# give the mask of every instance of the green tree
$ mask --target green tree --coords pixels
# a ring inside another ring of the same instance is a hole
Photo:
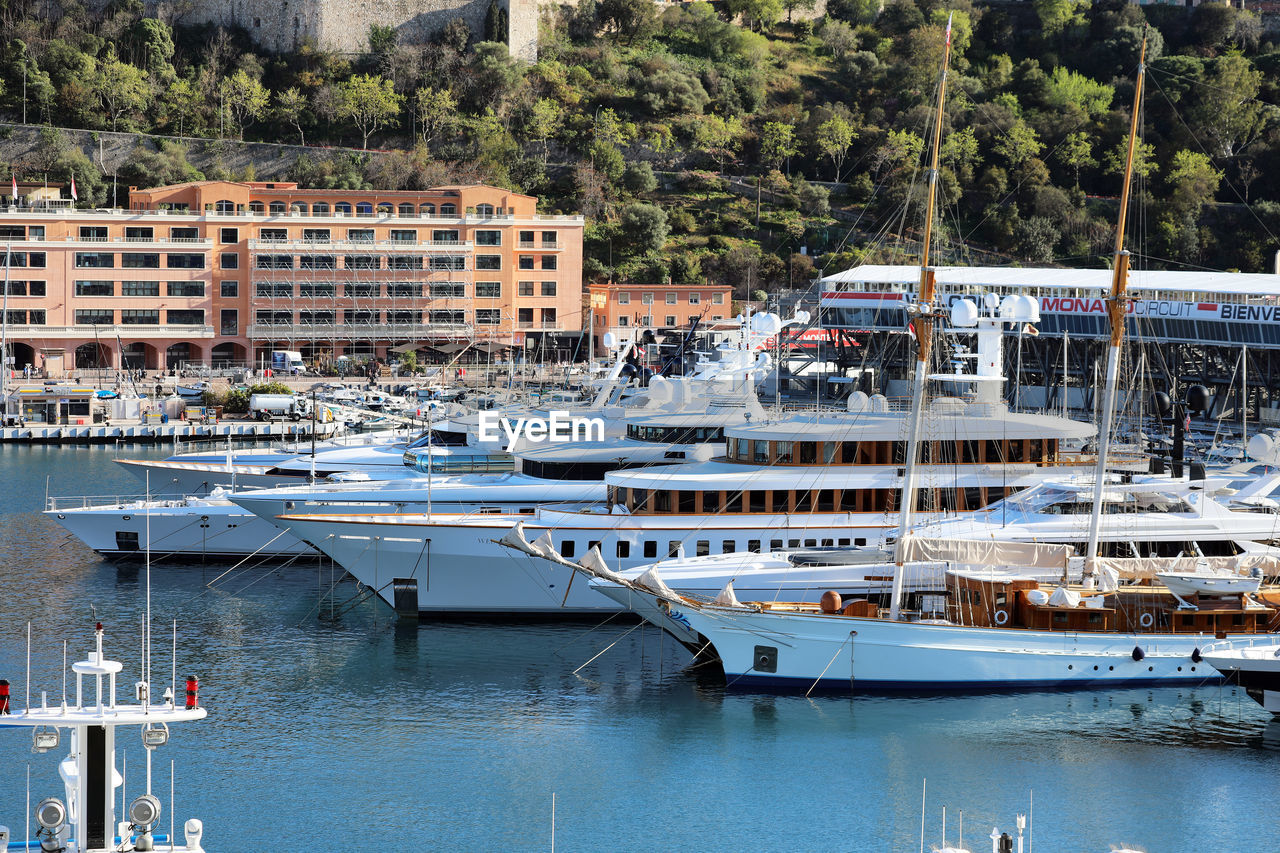
[[[403,102],[403,96],[395,92],[390,80],[374,75],[354,75],[339,85],[337,92],[337,114],[339,118],[349,120],[362,134],[362,149],[367,150],[369,137],[381,127],[393,121],[399,116]]]
[[[1211,202],[1218,189],[1223,173],[1215,168],[1207,155],[1185,149],[1176,152],[1171,160],[1165,179],[1170,189],[1169,204],[1180,215],[1194,219],[1198,217],[1204,205]]]
[[[456,127],[458,120],[458,104],[449,88],[440,89],[429,87],[417,89],[413,103],[416,119],[424,145],[429,146],[434,139],[440,138]]]
[[[172,74],[172,65],[175,49],[172,32],[167,24],[156,18],[142,18],[133,26],[132,39],[136,44],[146,70],[155,77],[163,77]]]
[[[699,150],[704,151],[716,161],[719,171],[723,173],[725,162],[730,159],[740,150],[744,128],[741,120],[737,115],[726,118],[714,114],[701,117],[694,126],[694,141]]]
[[[818,34],[823,44],[837,61],[842,61],[858,48],[858,39],[852,27],[846,22],[832,18],[826,18]]]
[[[1074,172],[1075,187],[1079,187],[1081,169],[1098,165],[1092,154],[1092,143],[1090,135],[1082,130],[1070,134],[1059,147],[1056,152],[1057,159]]]
[[[621,177],[621,183],[626,190],[634,195],[651,192],[657,188],[658,182],[649,163],[644,161],[637,161],[627,164]]]
[[[540,98],[531,106],[525,127],[529,138],[540,143],[542,150],[542,160],[545,168],[548,158],[548,140],[560,131],[563,121],[563,108],[558,101],[548,98]]]
[[[1144,178],[1150,177],[1158,171],[1155,158],[1155,149],[1153,145],[1139,140],[1134,152],[1133,171],[1135,175]],[[1128,145],[1127,140],[1121,140],[1116,146],[1106,153],[1104,160],[1104,168],[1108,174],[1123,174],[1126,162]]]
[[[891,130],[886,136],[885,141],[873,152],[872,159],[873,170],[879,175],[886,177],[905,170],[908,165],[917,162],[923,150],[924,142],[921,137],[910,131]]]
[[[842,115],[837,114],[818,126],[815,136],[815,147],[822,156],[831,158],[833,165],[833,181],[839,181],[842,166],[856,133],[852,123]]]
[[[994,152],[1002,157],[1014,168],[1020,167],[1039,154],[1043,147],[1035,130],[1024,120],[1019,118],[1006,133],[996,139],[992,146]]]
[[[204,127],[203,114],[208,105],[202,93],[187,78],[177,78],[162,91],[159,107],[165,124],[181,136],[199,131]]]
[[[971,183],[975,169],[981,164],[982,160],[976,135],[972,127],[967,127],[951,133],[944,137],[940,150],[940,160],[954,172],[962,187]]]
[[[220,88],[220,95],[223,106],[230,114],[241,139],[247,122],[261,116],[269,103],[269,94],[266,88],[256,79],[251,76],[243,69],[239,69],[233,74],[224,80]]]
[[[1034,7],[1041,24],[1042,32],[1046,38],[1059,35],[1068,27],[1084,24],[1084,16],[1089,6],[1088,0],[1034,0]]]
[[[611,32],[617,36],[618,40],[626,44],[632,44],[638,41],[647,41],[657,29],[657,15],[655,5],[651,0],[600,0],[597,9],[597,22],[607,32]]]
[[[1089,118],[1094,118],[1103,114],[1110,108],[1115,92],[1114,87],[1097,82],[1077,72],[1058,66],[1053,69],[1048,81],[1046,103],[1060,110],[1075,108]]]
[[[725,0],[724,5],[726,10],[733,16],[740,16],[745,24],[753,31],[769,30],[780,19],[783,9],[783,0]]]
[[[770,121],[765,124],[762,131],[760,144],[762,161],[771,168],[778,169],[784,161],[798,152],[798,146],[795,139],[795,129],[793,125],[783,122]]]
[[[509,16],[507,10],[495,0],[490,0],[484,23],[484,41],[489,42],[506,44],[509,39]]]
[[[276,93],[276,103],[275,112],[278,120],[295,128],[299,135],[299,144],[305,146],[305,136],[303,126],[303,116],[307,106],[307,97],[296,87],[291,87]]]
[[[1199,136],[1206,138],[1215,157],[1227,159],[1232,158],[1242,149],[1258,138],[1265,127],[1268,107],[1257,99],[1264,75],[1246,58],[1237,51],[1232,51],[1207,63],[1204,85],[1198,89],[1199,99],[1190,113]]]
[[[146,109],[151,97],[151,91],[142,71],[131,65],[117,59],[113,51],[98,66],[93,88],[111,121],[112,131],[116,130],[121,119]]]
[[[669,231],[667,214],[657,205],[641,202],[634,202],[623,207],[620,212],[619,219],[620,236],[632,254],[639,255],[660,251],[665,244]]]

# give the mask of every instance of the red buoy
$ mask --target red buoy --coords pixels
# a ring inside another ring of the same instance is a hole
[[[8,680],[0,679],[0,715],[6,715],[10,714],[10,686]]]
[[[194,676],[188,676],[186,679],[186,710],[194,709],[198,707],[198,689],[199,685],[198,678]]]

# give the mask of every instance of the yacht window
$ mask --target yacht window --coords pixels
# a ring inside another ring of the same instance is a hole
[[[795,492],[795,503],[794,512],[812,512],[812,492],[809,490],[802,489]]]
[[[837,462],[838,449],[840,445],[835,442],[830,441],[822,443],[822,461],[826,464],[833,464]]]
[[[734,491],[726,493],[725,508],[725,513],[742,513],[742,492],[738,491]]]
[[[728,554],[736,552],[736,544],[735,540],[727,539],[722,541],[722,554]]]
[[[691,514],[695,513],[695,501],[697,493],[690,491],[677,491],[678,499],[679,514]]]
[[[749,493],[749,512],[754,513],[762,513],[766,511],[765,499],[767,494],[766,492],[757,490]]]
[[[856,489],[843,489],[840,495],[840,510],[844,512],[852,512],[857,511],[856,501],[859,493]]]
[[[696,543],[696,556],[705,556],[709,555],[710,549],[710,544],[708,540],[698,540]]]
[[[657,540],[648,540],[643,543],[643,556],[646,558],[657,558]]]
[[[616,556],[621,559],[625,559],[630,557],[630,542],[621,540],[616,543]]]
[[[830,512],[834,510],[834,491],[829,489],[818,490],[817,506],[816,509],[820,512]]]
[[[714,513],[718,511],[719,507],[719,492],[714,491],[702,492],[702,513]]]
[[[681,542],[677,540],[670,540],[668,543],[668,557],[674,558],[679,556]]]
[[[850,538],[839,538],[837,541],[837,545],[840,547],[846,547],[850,545]]]
[[[587,547],[586,551],[589,552],[593,549],[599,548],[601,544],[601,540],[592,540],[587,543]]]
[[[748,545],[747,550],[752,553],[761,553],[761,540],[748,540]]]
[[[654,512],[659,513],[663,513],[670,512],[671,506],[671,499],[670,492],[663,490],[656,490],[653,492],[654,498]]]
[[[845,464],[853,464],[856,462],[858,447],[858,443],[853,441],[840,442],[841,449],[841,461]]]
[[[769,442],[757,439],[754,443],[753,461],[758,464],[768,464],[769,460]]]
[[[867,542],[866,538],[856,538],[854,541],[855,546],[866,546]],[[844,541],[848,540],[841,540]]]
[[[817,539],[804,539],[804,547],[816,547],[817,543]]]
[[[797,443],[798,462],[802,464],[815,464],[817,461],[817,442],[804,441]]]
[[[834,540],[828,538],[822,540],[822,547],[834,547]]]
[[[565,540],[560,543],[559,551],[561,555],[567,558],[571,558],[575,556],[576,541],[572,540]]]
[[[791,464],[792,460],[793,447],[793,443],[789,441],[780,441],[774,443],[776,448],[776,454],[775,461],[779,464]]]
[[[787,548],[796,548],[800,547],[800,539],[789,539]]]
[[[783,540],[779,539],[771,539],[770,542],[770,549],[774,551],[779,550],[783,547]]]

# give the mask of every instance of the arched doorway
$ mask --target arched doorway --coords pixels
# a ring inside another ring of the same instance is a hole
[[[112,369],[112,355],[110,350],[105,344],[90,342],[78,346],[75,351],[75,368],[80,369]]]
[[[220,368],[239,367],[244,366],[246,359],[246,348],[242,345],[231,342],[224,342],[213,347],[211,355],[211,368]]]
[[[38,365],[34,349],[30,345],[20,342],[10,342],[8,354],[10,360],[6,366],[17,376],[27,375],[36,370]],[[30,366],[30,371],[25,370]]]
[[[186,342],[181,342],[170,345],[166,350],[165,357],[165,369],[175,369],[180,368],[183,364],[192,361],[192,348],[190,344]]]

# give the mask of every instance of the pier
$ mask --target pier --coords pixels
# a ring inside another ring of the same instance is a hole
[[[113,424],[69,425],[37,424],[0,428],[0,444],[42,444],[177,443],[195,441],[263,441],[283,439],[309,440],[314,429],[317,440],[336,436],[346,426],[338,422],[264,422],[235,420],[206,424],[202,423],[178,422],[143,424],[137,421]]]

